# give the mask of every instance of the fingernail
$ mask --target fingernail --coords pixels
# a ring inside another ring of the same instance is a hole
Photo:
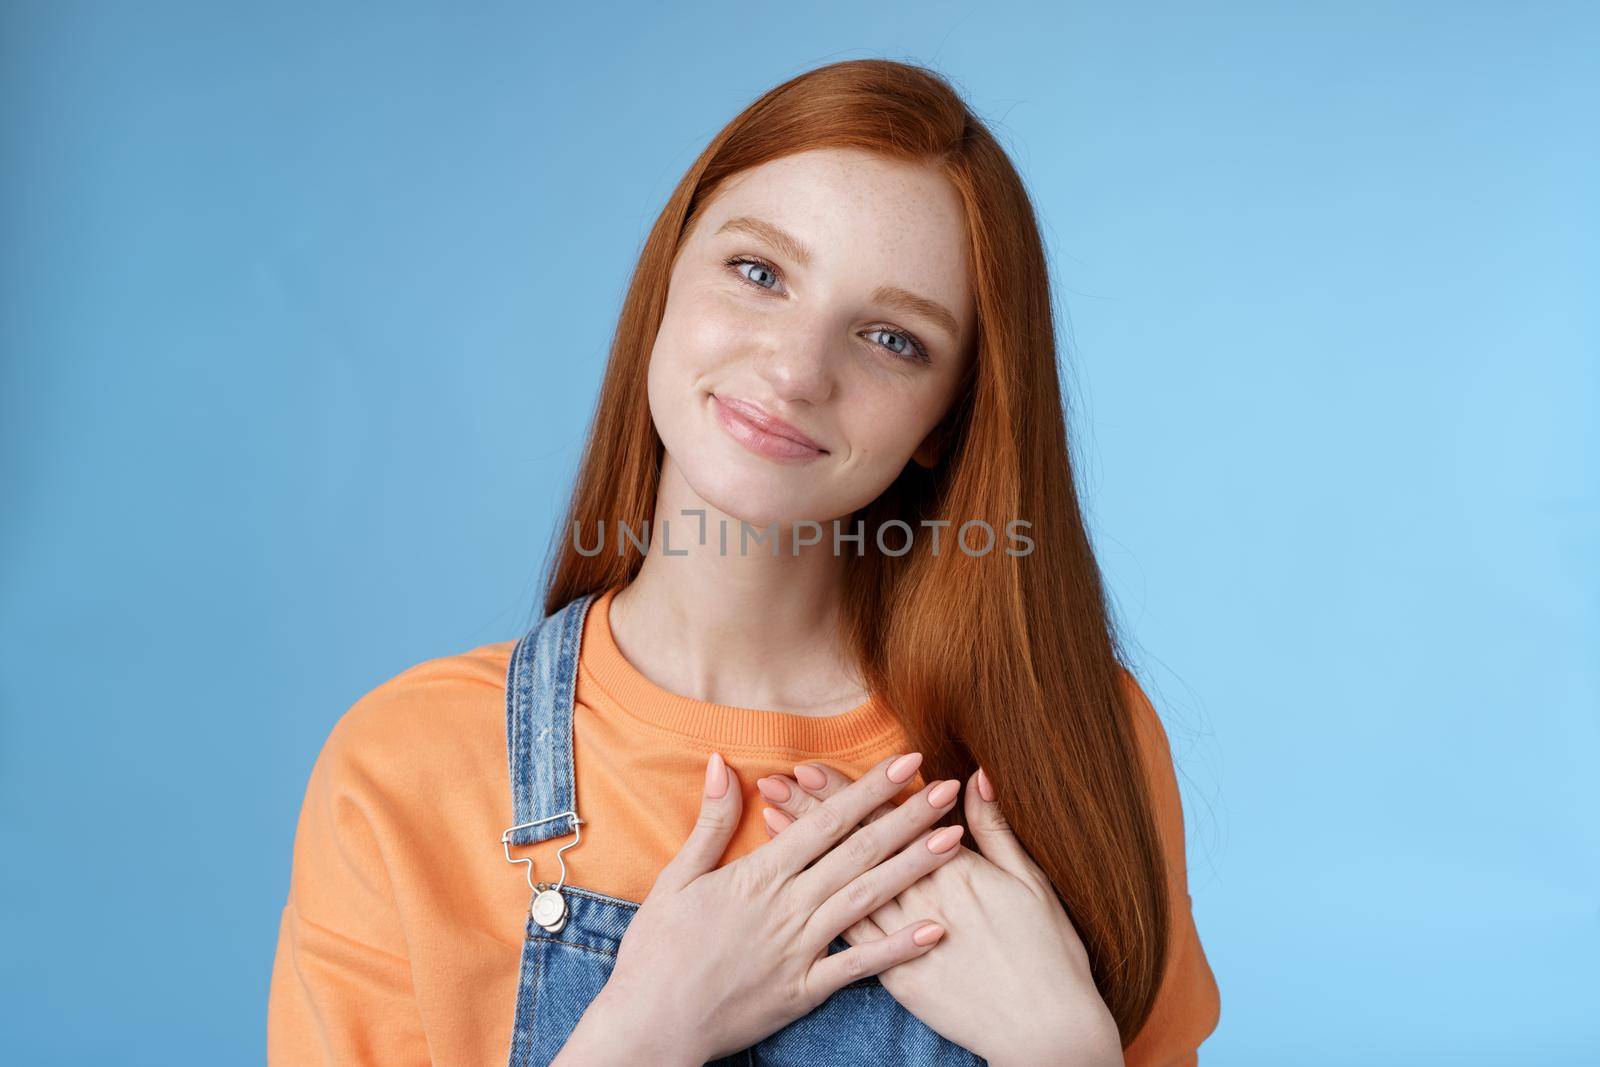
[[[931,806],[938,808],[950,804],[956,797],[960,783],[952,779],[943,782],[933,788],[927,795],[927,799]]]
[[[930,836],[927,843],[929,850],[936,853],[943,853],[953,848],[962,836],[964,828],[960,825],[955,825],[940,829]]]
[[[824,788],[827,783],[827,778],[824,772],[814,766],[807,764],[801,764],[794,767],[795,778],[804,787],[811,790]]]
[[[925,946],[932,944],[941,938],[945,932],[944,928],[934,923],[928,923],[913,933],[912,938],[916,944]]]
[[[981,765],[978,770],[977,782],[978,786],[978,790],[982,799],[987,802],[992,802],[996,799],[993,787]]]
[[[890,764],[887,771],[888,776],[891,781],[897,783],[903,783],[911,778],[922,761],[922,753],[914,752],[900,757]]]
[[[725,795],[728,783],[728,778],[724,761],[719,752],[713,752],[708,760],[705,781],[705,794],[712,799],[719,799]]]
[[[792,820],[783,813],[771,808],[763,808],[763,817],[767,825],[774,833],[781,832]]]
[[[789,800],[791,792],[787,785],[779,780],[765,777],[757,780],[757,787],[764,797],[775,803],[782,803]]]

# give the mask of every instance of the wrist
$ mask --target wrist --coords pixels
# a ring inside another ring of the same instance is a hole
[[[629,1067],[642,1061],[669,1067],[700,1067],[707,1061],[675,1027],[664,1027],[629,1006],[615,984],[607,983],[587,1007],[551,1067]]]
[[[1081,1023],[1066,1032],[1020,1027],[1013,1031],[1019,1041],[984,1057],[994,1067],[1043,1067],[1047,1065],[1066,1067],[1124,1067],[1125,1063],[1119,1031],[1112,1016],[1106,1011],[1102,1018],[1087,1024]]]
[[[1102,1041],[1085,1041],[1080,1037],[1070,1041],[1047,1044],[1040,1043],[1030,1048],[1012,1050],[985,1060],[993,1067],[1042,1067],[1046,1065],[1060,1065],[1064,1067],[1125,1067],[1125,1062],[1119,1042],[1114,1041],[1109,1050]]]

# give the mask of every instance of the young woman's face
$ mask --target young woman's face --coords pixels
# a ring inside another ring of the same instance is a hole
[[[648,367],[649,404],[667,454],[664,478],[681,478],[706,505],[759,526],[809,519],[825,523],[872,502],[915,455],[926,466],[937,460],[927,439],[950,407],[972,346],[977,314],[970,285],[964,212],[954,188],[937,172],[858,151],[827,149],[794,154],[743,172],[726,184],[698,221],[674,264],[666,307]]]

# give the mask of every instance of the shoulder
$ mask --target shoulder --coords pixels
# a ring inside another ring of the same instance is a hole
[[[407,950],[398,915],[411,904],[396,895],[395,885],[415,884],[417,873],[441,869],[440,849],[449,850],[464,816],[450,802],[462,797],[465,811],[493,810],[493,801],[504,788],[503,679],[513,642],[503,642],[417,663],[377,685],[354,703],[333,724],[311,770],[296,831],[289,900],[298,916],[349,939],[403,958]]]
[[[1195,1064],[1197,1049],[1216,1028],[1220,1019],[1220,992],[1196,927],[1190,896],[1184,813],[1168,732],[1152,701],[1137,678],[1124,668],[1121,680],[1126,706],[1132,718],[1145,768],[1165,860],[1171,913],[1166,968],[1155,1003],[1139,1035],[1123,1050],[1128,1067],[1156,1064]]]
[[[503,749],[505,676],[515,641],[502,641],[422,661],[399,672],[365,693],[339,717],[332,727],[317,761],[322,774],[369,783],[413,775],[451,752],[488,745]]]
[[[1169,866],[1169,874],[1180,880],[1186,879],[1185,821],[1175,762],[1167,730],[1160,715],[1145,689],[1131,671],[1125,668],[1120,672],[1124,706],[1132,721],[1139,754]]]
[[[1164,725],[1154,705],[1136,676],[1127,667],[1119,667],[1119,679],[1124,708],[1131,718],[1142,753],[1147,760],[1171,761],[1170,742]]]
[[[459,801],[460,810],[492,810],[505,788],[504,671],[515,642],[503,642],[420,662],[382,682],[357,700],[333,724],[311,770],[298,826],[296,850],[297,881],[311,897],[319,884],[343,884],[328,873],[347,869],[378,870],[397,855],[411,856],[439,835],[438,820],[449,820],[458,809],[443,800]],[[317,906],[330,910],[319,896]]]

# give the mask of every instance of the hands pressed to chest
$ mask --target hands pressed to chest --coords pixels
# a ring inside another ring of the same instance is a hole
[[[1121,1044],[1115,1022],[1093,982],[1087,954],[1046,873],[1031,858],[1008,826],[985,772],[981,768],[965,784],[965,814],[979,851],[960,846],[955,857],[904,889],[844,933],[850,944],[871,944],[913,916],[931,918],[949,931],[936,950],[888,968],[877,977],[894,998],[936,1032],[998,1064],[1122,1064]],[[847,775],[825,763],[807,762],[796,766],[796,778],[774,774],[755,783],[771,806],[763,810],[769,835],[775,839],[853,783]],[[889,812],[886,804],[869,814],[865,829]]]
[[[879,938],[830,954],[831,942],[893,897],[957,855],[960,827],[929,830],[955,803],[957,790],[935,782],[863,827],[862,823],[899,793],[921,763],[920,753],[888,758],[793,822],[788,832],[724,866],[717,866],[741,820],[743,800],[736,773],[715,752],[708,763],[698,818],[686,842],[663,869],[629,924],[607,983],[584,1012],[555,1063],[573,1064],[640,1062],[698,1064],[746,1048],[808,1013],[845,985],[936,949],[944,930],[914,915]]]
[[[898,806],[891,801],[921,765],[918,752],[883,760],[856,781],[826,765],[805,764],[795,769],[805,782],[776,774],[756,783],[773,807],[764,812],[770,841],[723,867],[716,866],[740,822],[743,801],[735,772],[714,752],[708,765],[698,820],[679,852],[663,869],[622,939],[614,969],[555,1063],[627,1062],[647,1054],[653,1062],[698,1064],[749,1046],[814,1009],[838,988],[874,974],[892,997],[933,1031],[996,1064],[1122,1064],[1116,1025],[1094,987],[1083,946],[1045,876],[1008,829],[981,771],[966,783],[966,813],[980,852],[960,846],[961,826],[933,828],[958,800],[961,782],[933,781]],[[842,935],[851,947],[831,955],[827,948]]]

